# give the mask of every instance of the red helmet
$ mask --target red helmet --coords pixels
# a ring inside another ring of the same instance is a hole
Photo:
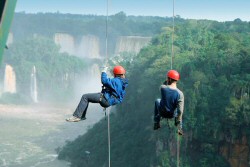
[[[113,70],[114,75],[125,74],[126,72],[126,70],[121,66],[115,66]]]
[[[167,78],[168,77],[174,80],[178,81],[180,78],[180,76],[178,72],[174,70],[169,70],[167,74]]]

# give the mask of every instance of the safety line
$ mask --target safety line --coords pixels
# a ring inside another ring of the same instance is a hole
[[[171,61],[171,69],[173,69],[174,57],[175,53],[174,52],[174,43],[175,27],[175,0],[173,0],[173,5],[172,12],[173,10],[172,23],[172,46]],[[180,138],[178,132],[177,135],[177,156],[176,154],[177,158],[177,167],[181,166],[180,165]]]
[[[108,14],[109,8],[109,0],[107,0],[106,9],[106,35],[105,40],[106,52],[105,57],[106,55],[105,59],[106,57],[106,62],[105,63],[107,63],[108,57],[108,24],[109,12]],[[104,64],[106,65],[108,64]]]
[[[173,12],[173,16],[172,23],[173,21],[172,28],[172,47],[171,62],[171,69],[173,69],[173,65],[174,53],[174,40],[175,26],[175,0],[173,0],[173,10],[172,8]]]
[[[106,63],[105,66],[107,65],[108,59],[108,26],[109,10],[109,0],[105,1],[107,2],[106,5],[106,36],[105,40],[106,50],[106,59],[104,63]],[[110,140],[111,142],[110,133],[110,109],[107,109],[106,108],[104,109],[106,113],[106,110],[107,110],[108,118],[108,157],[109,167],[111,167],[111,144]]]
[[[179,159],[180,155],[180,138],[178,132],[177,135],[177,167],[181,166],[180,165],[180,157]]]
[[[108,115],[108,143],[109,157],[109,167],[111,166],[111,149],[110,146],[111,148],[110,140],[111,142],[110,133],[110,109],[107,109]]]

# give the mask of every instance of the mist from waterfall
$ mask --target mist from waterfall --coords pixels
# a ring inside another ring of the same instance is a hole
[[[37,67],[33,66],[31,74],[31,78],[30,89],[31,97],[34,103],[37,103],[38,101],[38,96],[37,98],[38,94],[37,89],[37,83],[36,72],[36,68]]]
[[[77,100],[77,103],[80,98],[83,94],[88,93],[96,93],[101,91],[102,86],[101,81],[101,77],[100,68],[98,64],[92,64],[86,72],[80,76],[77,76],[77,81],[75,84],[75,88]]]

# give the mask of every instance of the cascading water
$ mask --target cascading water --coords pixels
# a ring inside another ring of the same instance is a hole
[[[15,73],[13,69],[10,65],[6,64],[5,70],[4,83],[4,92],[12,93],[16,93],[16,77]]]
[[[100,44],[99,37],[91,35],[85,35],[87,36],[82,36],[81,40],[77,47],[76,51],[76,55],[80,57],[89,58],[100,58]]]
[[[137,54],[139,53],[142,48],[146,46],[150,43],[151,37],[132,36],[121,36],[118,40],[116,44],[116,48],[115,53],[118,54],[122,52],[133,52]]]
[[[38,102],[37,95],[38,97],[37,88],[37,83],[36,74],[36,70],[35,66],[33,66],[31,74],[31,85],[30,83],[31,98],[32,98],[34,103],[37,103]]]
[[[60,46],[60,51],[61,53],[66,52],[70,54],[71,55],[75,55],[75,44],[74,37],[72,35],[64,33],[56,33],[54,36],[54,40],[56,44]]]

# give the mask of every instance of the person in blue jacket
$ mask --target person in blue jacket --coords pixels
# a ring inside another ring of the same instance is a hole
[[[128,85],[128,81],[125,77],[126,70],[121,66],[115,66],[113,69],[114,78],[108,78],[107,73],[106,75],[107,67],[104,67],[101,74],[101,81],[103,85],[102,91],[98,93],[94,93],[84,94],[81,99],[72,117],[66,119],[66,121],[71,122],[78,122],[86,119],[86,114],[88,107],[89,102],[94,103],[99,103],[102,107],[106,108],[110,106],[118,104],[122,102],[125,95],[125,89]]]
[[[181,135],[183,134],[182,127],[182,117],[184,109],[184,95],[181,90],[180,91],[177,87],[177,82],[180,78],[180,76],[178,72],[174,70],[170,70],[167,74],[167,79],[164,83],[160,88],[161,94],[161,99],[157,99],[155,102],[154,119],[154,128],[152,129],[156,130],[160,128],[160,123],[161,117],[169,119],[174,118],[175,118],[175,124],[178,128],[178,134]]]

